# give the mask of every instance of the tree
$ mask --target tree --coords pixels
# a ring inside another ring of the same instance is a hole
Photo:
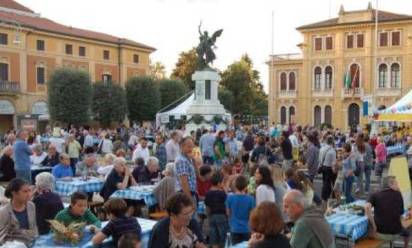
[[[69,124],[81,124],[85,123],[89,120],[92,90],[89,73],[81,70],[66,68],[62,68],[54,71],[48,83],[48,103],[50,116],[53,121],[57,121]]]
[[[156,112],[160,109],[160,94],[157,86],[154,82],[153,78],[145,76],[137,76],[129,79],[126,84],[126,94],[127,104],[129,112],[129,119],[132,121],[150,121],[154,120]]]
[[[237,104],[233,104],[232,114],[251,114],[255,115],[254,111],[256,110],[256,99],[260,97],[265,97],[261,94],[263,88],[259,80],[259,72],[253,68],[253,64],[251,60],[247,54],[244,54],[239,61],[236,61],[230,65],[228,67],[225,71],[220,74],[222,78],[221,83],[226,89],[232,92],[234,100],[232,101]]]
[[[156,62],[156,63],[150,65],[150,68],[151,76],[156,79],[161,80],[159,79],[164,79],[166,76],[166,72],[164,64],[160,62]]]
[[[170,104],[182,97],[187,91],[186,85],[181,81],[177,80],[163,79],[158,82],[159,89],[161,98],[161,108],[165,107]]]
[[[126,97],[124,89],[119,85],[114,84],[111,82],[98,82],[93,85],[92,111],[95,120],[99,121],[104,127],[110,126],[111,122],[119,122],[123,121],[126,115],[127,111]]]
[[[218,98],[220,102],[225,108],[227,110],[230,112],[232,112],[234,98],[232,92],[226,89],[222,86],[221,85],[218,89]]]
[[[192,49],[186,52],[184,52],[180,53],[178,61],[175,66],[175,68],[172,73],[171,76],[172,79],[178,79],[182,80],[185,84],[187,88],[191,90],[195,88],[194,82],[192,80],[192,75],[196,70],[198,67],[198,56],[195,48],[192,48]]]

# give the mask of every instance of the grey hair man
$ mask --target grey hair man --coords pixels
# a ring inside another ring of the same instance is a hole
[[[327,222],[323,215],[322,211],[313,206],[305,206],[305,198],[302,192],[295,190],[291,190],[284,196],[283,203],[283,207],[284,211],[295,224],[290,243],[292,248],[315,248],[319,247],[330,248],[335,248],[334,236],[329,224]]]
[[[400,234],[404,239],[404,247],[408,247],[409,237],[409,232],[404,229],[401,222],[403,211],[404,213],[404,205],[402,195],[399,190],[398,182],[394,176],[388,176],[383,179],[383,190],[372,194],[368,202],[365,207],[365,212],[369,219],[372,225],[373,231],[376,235],[375,236],[379,239],[387,241],[396,239]],[[372,206],[374,209],[374,214],[372,214]]]
[[[39,174],[38,174],[35,179],[35,184],[37,191],[42,191],[47,190],[52,191],[54,187],[55,179],[55,178],[51,173],[47,172],[43,172]]]

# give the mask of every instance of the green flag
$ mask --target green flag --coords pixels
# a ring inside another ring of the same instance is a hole
[[[351,88],[352,80],[351,76],[349,72],[346,72],[344,76],[344,87],[347,89]]]

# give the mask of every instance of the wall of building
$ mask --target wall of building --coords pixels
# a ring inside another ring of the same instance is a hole
[[[132,76],[149,74],[149,56],[152,51],[147,49],[126,45],[120,45],[93,40],[51,33],[35,30],[31,30],[23,28],[18,31],[2,24],[0,26],[0,33],[4,33],[8,34],[8,45],[0,45],[0,62],[9,64],[9,81],[17,82],[20,88],[20,92],[14,92],[0,91],[0,101],[6,101],[11,103],[15,111],[12,118],[15,127],[18,125],[17,121],[21,116],[31,118],[33,106],[36,102],[47,102],[47,80],[55,69],[61,67],[68,67],[82,69],[88,71],[93,82],[102,80],[102,75],[107,73],[111,75],[113,81],[123,84]],[[37,66],[44,66],[46,75],[46,84],[37,84]],[[37,51],[37,40],[44,40],[45,46],[45,51]],[[66,54],[65,44],[70,44],[74,47],[72,55]],[[79,50],[80,45],[86,48],[86,52],[85,56],[79,56]],[[104,59],[103,54],[106,49],[110,54],[109,59]],[[135,53],[140,57],[138,63],[133,62]],[[17,34],[20,39],[18,44],[13,42]],[[4,116],[0,112],[0,117],[8,119],[10,117]]]
[[[376,106],[390,106],[412,89],[412,35],[412,22],[399,22],[383,23],[379,25],[379,31],[401,31],[401,42],[400,46],[379,47],[377,57],[377,68],[381,62],[387,63],[389,67],[393,63],[399,63],[401,68],[401,83],[399,88],[393,88],[377,89],[377,76],[374,75],[375,71],[374,63],[375,33],[374,24],[361,24],[302,30],[303,41],[301,48],[303,58],[297,61],[287,60],[281,60],[275,61],[273,67],[269,66],[270,79],[269,96],[269,117],[271,122],[280,122],[280,106],[296,105],[296,122],[302,124],[314,124],[314,106],[320,106],[322,110],[322,123],[324,119],[324,108],[328,105],[332,107],[332,125],[344,129],[348,127],[348,105],[355,103],[359,106],[361,118],[361,124],[365,124],[369,121],[368,117],[362,117],[362,97],[370,95],[376,96]],[[343,79],[345,74],[354,62],[360,65],[360,82],[361,94],[344,96],[345,89]],[[332,90],[327,92],[324,90],[314,91],[314,70],[315,66],[320,66],[323,72],[326,66],[333,66]],[[300,73],[296,79],[297,91],[295,95],[283,96],[277,92],[280,82],[279,73],[291,71],[295,70]],[[350,33],[364,33],[364,48],[346,49],[346,36]],[[333,37],[333,49],[316,51],[314,41],[315,37],[328,37]],[[388,69],[387,78],[387,84],[390,84],[390,69]],[[364,18],[358,13],[355,18]]]

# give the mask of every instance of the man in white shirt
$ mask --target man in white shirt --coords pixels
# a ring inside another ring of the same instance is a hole
[[[93,136],[86,130],[84,130],[84,137],[85,135],[84,144],[84,148],[93,147],[94,145]]]
[[[149,150],[147,146],[147,139],[143,137],[140,140],[140,142],[137,147],[134,151],[133,153],[132,160],[134,161],[138,158],[142,158],[145,162],[146,165],[150,155],[150,154]]]
[[[130,149],[134,149],[138,141],[138,137],[137,136],[133,131],[130,135],[128,142],[128,145]]]
[[[171,138],[170,139],[166,144],[167,161],[170,162],[174,162],[176,158],[179,153],[180,149],[179,144],[180,136],[178,132],[177,131],[173,131],[171,134]]]
[[[50,144],[55,146],[58,153],[62,153],[64,151],[65,141],[61,136],[57,136],[61,134],[55,134],[56,136],[54,136],[50,138],[49,139]]]
[[[104,138],[102,139],[100,144],[99,145],[99,151],[103,154],[105,154],[112,153],[113,147],[112,141],[109,138],[109,134],[106,134]]]

